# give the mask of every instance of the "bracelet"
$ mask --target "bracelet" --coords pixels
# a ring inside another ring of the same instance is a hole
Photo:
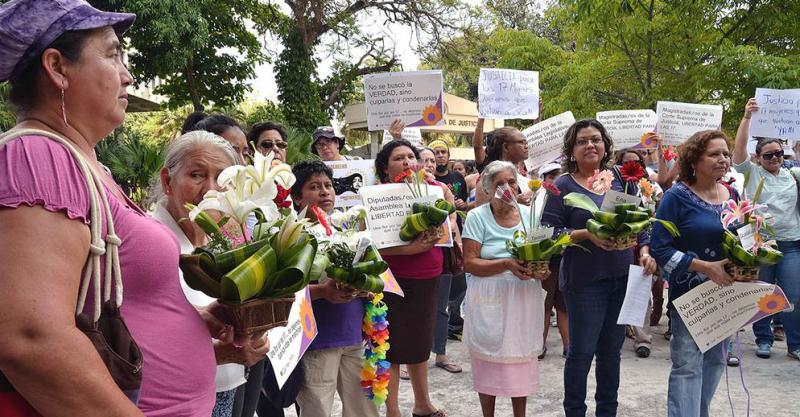
[[[751,118],[751,116],[743,116],[743,120],[744,119],[750,120]]]

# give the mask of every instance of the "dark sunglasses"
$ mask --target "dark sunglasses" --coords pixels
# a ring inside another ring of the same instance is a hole
[[[276,146],[281,149],[285,149],[287,147],[287,143],[285,142],[281,142],[275,143],[271,141],[264,141],[259,144],[260,147],[264,149],[271,149],[275,146]]]
[[[776,152],[764,153],[760,157],[766,160],[771,160],[774,158],[783,158],[784,156],[784,152],[782,151],[774,151]]]

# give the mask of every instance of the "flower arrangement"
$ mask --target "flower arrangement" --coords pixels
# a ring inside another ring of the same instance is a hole
[[[446,221],[448,216],[456,211],[454,205],[440,197],[431,203],[415,202],[412,206],[412,214],[405,218],[400,231],[400,239],[407,242],[412,240],[422,233],[426,233],[425,239],[427,243],[438,241],[442,236],[442,230],[441,225]],[[428,186],[431,181],[428,174],[421,166],[417,166],[415,170],[407,170],[396,176],[393,180],[397,183],[402,182],[406,184],[416,199],[422,199],[428,196]]]
[[[543,207],[549,195],[560,196],[560,190],[553,184],[536,179],[528,181],[528,186],[534,194],[531,199],[530,213],[527,224],[512,190],[504,184],[497,187],[495,197],[517,209],[523,227],[522,231],[515,232],[512,239],[506,241],[506,247],[515,259],[525,262],[529,275],[539,274],[544,275],[549,274],[549,259],[560,254],[568,247],[574,245],[568,233],[564,233],[553,239],[552,230],[541,226],[541,218],[537,209],[537,194],[544,192],[544,199],[541,203]]]
[[[765,179],[763,177],[756,189],[754,200],[743,199],[738,202],[732,199],[726,202],[720,216],[721,222],[725,230],[721,247],[722,252],[730,262],[725,266],[728,273],[737,281],[751,281],[757,278],[760,266],[772,265],[778,262],[783,258],[783,254],[776,249],[777,245],[773,240],[765,241],[762,232],[774,233],[764,221],[763,217],[758,212],[764,205],[755,204],[762,191]],[[745,243],[737,234],[733,233],[730,229],[739,229],[748,225],[752,226],[753,236],[753,241]]]
[[[637,204],[629,203],[616,204],[613,211],[604,211],[599,209],[592,199],[581,193],[571,193],[564,197],[564,203],[570,206],[580,208],[591,212],[593,218],[587,221],[586,227],[589,232],[601,239],[607,239],[613,241],[617,250],[624,250],[635,246],[637,234],[649,229],[655,221],[661,223],[672,236],[679,236],[678,228],[671,222],[654,218],[651,212]],[[641,184],[645,174],[641,165],[635,162],[624,164],[621,170],[626,192],[629,184],[634,183]],[[604,193],[609,191],[611,187],[610,177],[613,181],[613,175],[609,170],[600,171],[596,170],[594,175],[588,180],[590,187],[598,193]],[[650,192],[652,199],[652,184]]]
[[[209,236],[209,244],[195,250],[194,254],[181,256],[180,264],[185,280],[190,287],[218,300],[222,307],[220,312],[237,333],[248,333],[286,324],[294,293],[305,287],[312,278],[313,266],[317,250],[317,240],[306,231],[307,221],[299,219],[291,209],[283,208],[285,197],[280,188],[289,189],[295,180],[288,165],[256,153],[253,166],[231,166],[220,173],[217,182],[223,191],[209,190],[197,207],[187,203],[190,218]],[[246,229],[246,221],[253,216],[257,220],[252,235]],[[227,231],[233,226],[242,234],[233,240]],[[218,213],[223,217],[217,221],[213,216]]]
[[[388,341],[389,336],[387,316],[388,308],[382,300],[383,296],[384,283],[380,275],[388,270],[388,264],[382,260],[377,250],[373,245],[366,232],[359,231],[367,210],[360,206],[355,206],[344,212],[335,212],[328,218],[315,207],[313,209],[326,236],[321,239],[321,248],[328,260],[325,269],[327,276],[336,281],[337,285],[360,293],[364,298],[365,313],[361,327],[365,337],[364,360],[361,373],[361,385],[367,397],[377,405],[383,404],[388,394],[389,372],[390,364],[386,359],[386,354],[390,347]]]

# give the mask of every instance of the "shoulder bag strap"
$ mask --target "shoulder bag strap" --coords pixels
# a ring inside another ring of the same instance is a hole
[[[13,129],[0,135],[0,146],[23,136],[43,136],[60,143],[68,149],[82,172],[89,192],[90,202],[90,226],[91,238],[90,249],[83,275],[76,307],[76,315],[83,311],[85,304],[89,285],[93,285],[94,297],[93,322],[97,322],[101,313],[101,302],[110,300],[111,294],[111,281],[115,283],[115,304],[118,308],[121,304],[123,292],[119,259],[119,247],[121,241],[115,232],[113,220],[104,187],[100,178],[92,169],[84,157],[70,141],[55,133],[36,129]],[[106,254],[105,271],[105,285],[101,292],[101,287],[100,258]],[[100,207],[105,212],[107,232],[105,239],[101,238],[102,230]]]

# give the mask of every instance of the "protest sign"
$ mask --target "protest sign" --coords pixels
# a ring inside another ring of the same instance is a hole
[[[657,106],[657,130],[662,138],[662,144],[674,146],[680,145],[696,132],[706,130],[716,130],[721,128],[723,108],[719,105],[711,105],[658,101]]]
[[[774,138],[794,141],[800,139],[800,89],[790,89],[784,90],[757,88],[755,97],[760,110],[752,113],[749,134],[754,137]]]
[[[387,129],[395,118],[400,118],[408,127],[442,125],[444,109],[443,104],[442,73],[439,69],[430,71],[396,72],[364,75],[364,87],[368,129],[372,131]]]
[[[790,304],[780,287],[762,282],[736,282],[729,286],[724,287],[708,280],[673,301],[673,304],[692,337],[701,351],[705,352],[735,333],[742,327],[768,316],[789,309]]]
[[[325,164],[329,166],[333,172],[333,183],[336,196],[335,207],[349,207],[361,204],[361,199],[357,192],[363,186],[375,184],[374,160],[369,159],[367,160],[353,160],[325,161]]]
[[[295,301],[291,308],[287,326],[274,328],[267,331],[267,336],[270,342],[270,349],[268,356],[275,373],[278,387],[282,388],[289,376],[298,364],[303,355],[318,333],[311,303],[311,298],[308,286],[295,294]]]
[[[576,121],[571,111],[567,111],[556,116],[552,117],[533,125],[522,132],[528,143],[528,148],[529,156],[525,163],[529,172],[545,164],[553,161],[561,155],[565,131]]]
[[[605,128],[613,140],[615,149],[619,150],[629,148],[655,148],[655,142],[647,142],[644,135],[655,130],[657,119],[656,113],[649,109],[642,109],[640,110],[629,110],[605,111],[596,113],[596,118]]]
[[[367,211],[366,223],[373,239],[373,242],[378,249],[400,246],[410,244],[400,239],[399,234],[402,224],[406,217],[412,213],[412,204],[417,200],[407,184],[381,184],[383,185],[368,186],[361,188],[359,192],[362,198],[362,202]],[[442,239],[438,242],[436,246],[452,246],[452,237],[449,216],[443,227],[445,228]],[[426,195],[425,188],[427,186],[427,195],[443,198],[444,193],[441,187],[423,185],[423,195]]]
[[[527,71],[504,69],[480,68],[478,88],[479,94],[479,110],[481,118],[496,119],[512,119],[516,118],[529,119],[535,119],[539,117],[539,73],[535,71]]]
[[[404,128],[401,134],[401,139],[409,141],[413,145],[418,148],[423,147],[422,134],[420,128]],[[394,139],[388,130],[383,130],[383,138],[381,146],[385,146],[389,142],[390,142]]]

